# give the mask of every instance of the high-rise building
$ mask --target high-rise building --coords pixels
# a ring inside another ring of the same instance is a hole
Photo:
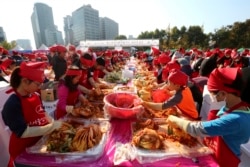
[[[25,50],[32,50],[31,43],[32,42],[28,39],[17,39],[16,41],[17,45],[18,45],[24,49]]]
[[[62,36],[62,32],[57,30],[57,27],[55,30],[47,29],[45,29],[45,34],[46,44],[44,45],[51,46],[55,44],[59,44],[64,45],[64,42]]]
[[[111,40],[115,39],[119,34],[119,30],[118,23],[117,23],[111,19],[106,17],[100,17],[100,39]]]
[[[64,18],[64,28],[65,38],[65,42],[66,46],[68,44],[73,44],[74,40],[73,32],[72,28],[73,24],[72,17],[68,15],[65,17]]]
[[[7,40],[6,37],[5,33],[2,26],[1,28],[0,26],[0,42],[2,42],[6,40]]]
[[[58,38],[58,34],[60,36],[60,34],[63,35],[57,29],[57,28],[54,24],[54,22],[52,8],[47,5],[43,3],[35,3],[34,5],[33,12],[31,16],[31,20],[32,24],[34,37],[36,46],[36,48],[38,48],[43,44],[50,46],[54,44],[59,44],[64,42],[61,41],[57,41],[63,39],[61,35],[61,37]]]
[[[73,44],[78,45],[80,41],[85,40],[96,40],[100,39],[100,34],[99,29],[100,31],[99,20],[99,11],[92,8],[91,5],[83,5],[83,6],[73,12],[72,13],[72,29],[74,36]]]

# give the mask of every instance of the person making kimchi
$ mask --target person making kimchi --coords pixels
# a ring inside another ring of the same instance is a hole
[[[59,80],[58,93],[58,101],[56,110],[55,114],[55,118],[58,119],[62,118],[68,113],[74,114],[74,107],[78,105],[83,105],[88,103],[88,101],[81,92],[79,88],[78,87],[79,80],[82,74],[82,70],[80,69],[76,66],[70,66],[67,70],[65,76],[61,79]]]
[[[168,91],[175,92],[170,98],[165,100],[163,103],[159,103],[149,102],[143,101],[142,104],[143,105],[154,110],[162,110],[175,106],[177,106],[181,113],[182,114],[192,119],[198,119],[199,116],[195,104],[192,94],[191,90],[187,86],[188,80],[188,76],[184,73],[181,71],[176,69],[172,69],[169,74],[166,86],[165,85],[163,89],[167,89]]]
[[[237,167],[240,162],[240,156],[241,154],[240,145],[248,142],[250,135],[250,128],[249,130],[250,122],[250,113],[249,104],[245,103],[240,97],[243,86],[242,76],[241,72],[239,68],[217,68],[212,71],[209,77],[207,84],[208,89],[214,99],[219,102],[221,101],[225,101],[225,106],[224,106],[218,110],[211,110],[208,115],[208,120],[195,122],[182,119],[172,115],[168,117],[167,122],[172,125],[178,127],[191,135],[195,137],[199,136],[204,137],[204,141],[209,147],[213,149],[215,157],[221,167]]]
[[[20,155],[26,148],[31,146],[35,144],[42,136],[50,133],[54,130],[60,128],[62,124],[62,121],[54,121],[44,110],[39,94],[35,92],[39,89],[43,82],[45,77],[44,74],[45,62],[22,62],[20,66],[14,70],[11,76],[10,80],[10,84],[12,89],[7,92],[15,91],[10,96],[5,103],[3,107],[2,113],[2,117],[4,122],[11,130],[11,134],[9,144],[9,150],[10,158],[8,166],[10,167],[14,166],[14,161],[18,155]]]

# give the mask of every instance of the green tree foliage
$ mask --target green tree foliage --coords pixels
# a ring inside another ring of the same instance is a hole
[[[7,50],[11,50],[12,49],[17,45],[16,42],[17,41],[11,41],[10,43],[6,41],[2,41],[4,42],[0,43],[0,47],[1,46]]]
[[[250,18],[244,22],[236,22],[232,25],[224,26],[218,29],[216,29],[212,32],[205,34],[202,26],[193,26],[187,27],[183,26],[179,29],[175,26],[170,29],[170,27],[167,27],[166,30],[161,30],[157,29],[154,31],[147,31],[143,32],[136,38],[141,39],[159,39],[160,44],[159,48],[163,50],[168,49],[176,49],[181,47],[186,48],[192,48],[194,47],[202,49],[206,49],[209,47],[232,48],[250,48]],[[212,43],[214,45],[209,45]]]
[[[120,35],[116,37],[115,40],[123,39],[127,39],[128,38],[124,35]]]
[[[160,41],[160,47],[161,49],[164,43],[164,37],[166,34],[165,30],[161,30],[157,29],[156,30],[151,32],[145,31],[147,32],[143,32],[136,38],[139,39],[159,39]],[[141,47],[143,48],[139,48],[139,50],[146,50],[149,48],[147,47]],[[166,46],[166,42],[165,40],[165,44]]]
[[[207,45],[206,40],[207,36],[204,33],[201,27],[199,26],[190,26],[188,30],[187,29],[188,39],[189,46],[190,48],[193,47],[198,47],[202,48],[206,46]]]
[[[223,27],[217,31],[215,32],[216,38],[217,36],[219,46],[222,47],[239,48],[243,47],[244,48],[250,48],[250,19],[249,19],[244,22],[236,22],[232,25],[228,25],[227,27]]]

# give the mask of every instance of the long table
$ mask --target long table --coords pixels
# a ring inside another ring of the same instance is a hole
[[[111,126],[109,134],[106,145],[104,149],[103,155],[98,159],[94,161],[90,162],[85,162],[80,160],[80,159],[76,162],[59,160],[54,156],[47,156],[31,154],[24,152],[16,159],[16,163],[35,166],[50,166],[57,167],[55,166],[74,167],[80,167],[84,166],[93,167],[102,166],[107,167],[114,166],[114,156],[116,148],[116,142],[125,143],[129,142],[131,139],[131,122],[134,120],[129,119],[125,120],[119,119],[111,119],[110,124],[111,122]],[[188,158],[181,157],[169,158],[162,160],[150,163],[141,164],[136,160],[130,161],[126,161],[119,165],[120,166],[134,167],[147,166],[153,167],[154,166],[160,167],[162,166],[166,167],[175,166],[185,167],[183,166],[196,167],[201,167],[199,166],[208,167],[217,167],[218,165],[211,155],[206,156],[198,157],[198,161],[193,161],[192,159]]]

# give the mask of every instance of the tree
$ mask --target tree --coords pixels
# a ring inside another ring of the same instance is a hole
[[[180,47],[187,48],[191,48],[195,47],[197,48],[206,49],[209,47],[232,48],[250,48],[250,18],[244,22],[236,22],[232,25],[224,26],[212,32],[205,34],[203,30],[203,27],[199,26],[191,26],[187,29],[184,25],[179,30],[175,25],[171,30],[169,26],[166,30],[161,30],[157,29],[154,31],[146,31],[141,33],[138,37],[138,39],[159,39],[160,44],[159,46],[161,50],[170,49],[176,49]],[[215,41],[217,42],[212,46],[209,45]]]
[[[180,31],[176,26],[172,28],[171,31],[171,39],[175,42],[176,42],[180,39],[181,35]]]
[[[234,45],[230,42],[229,38],[230,40],[230,32],[227,27],[222,27],[222,28],[216,31],[213,37],[213,40],[217,42],[216,43],[220,46],[218,47],[225,48],[232,48],[233,46]]]
[[[188,37],[189,46],[190,48],[195,47],[199,47],[203,48],[203,47],[207,46],[207,42],[206,44],[205,41],[207,37],[203,32],[202,28],[199,26],[190,26],[187,31]]]
[[[12,49],[17,45],[16,42],[17,41],[11,41],[10,43],[6,41],[2,41],[4,42],[0,43],[1,46],[7,50],[11,50]]]
[[[120,35],[116,37],[115,36],[115,40],[123,39],[127,39],[128,38],[124,35]]]

